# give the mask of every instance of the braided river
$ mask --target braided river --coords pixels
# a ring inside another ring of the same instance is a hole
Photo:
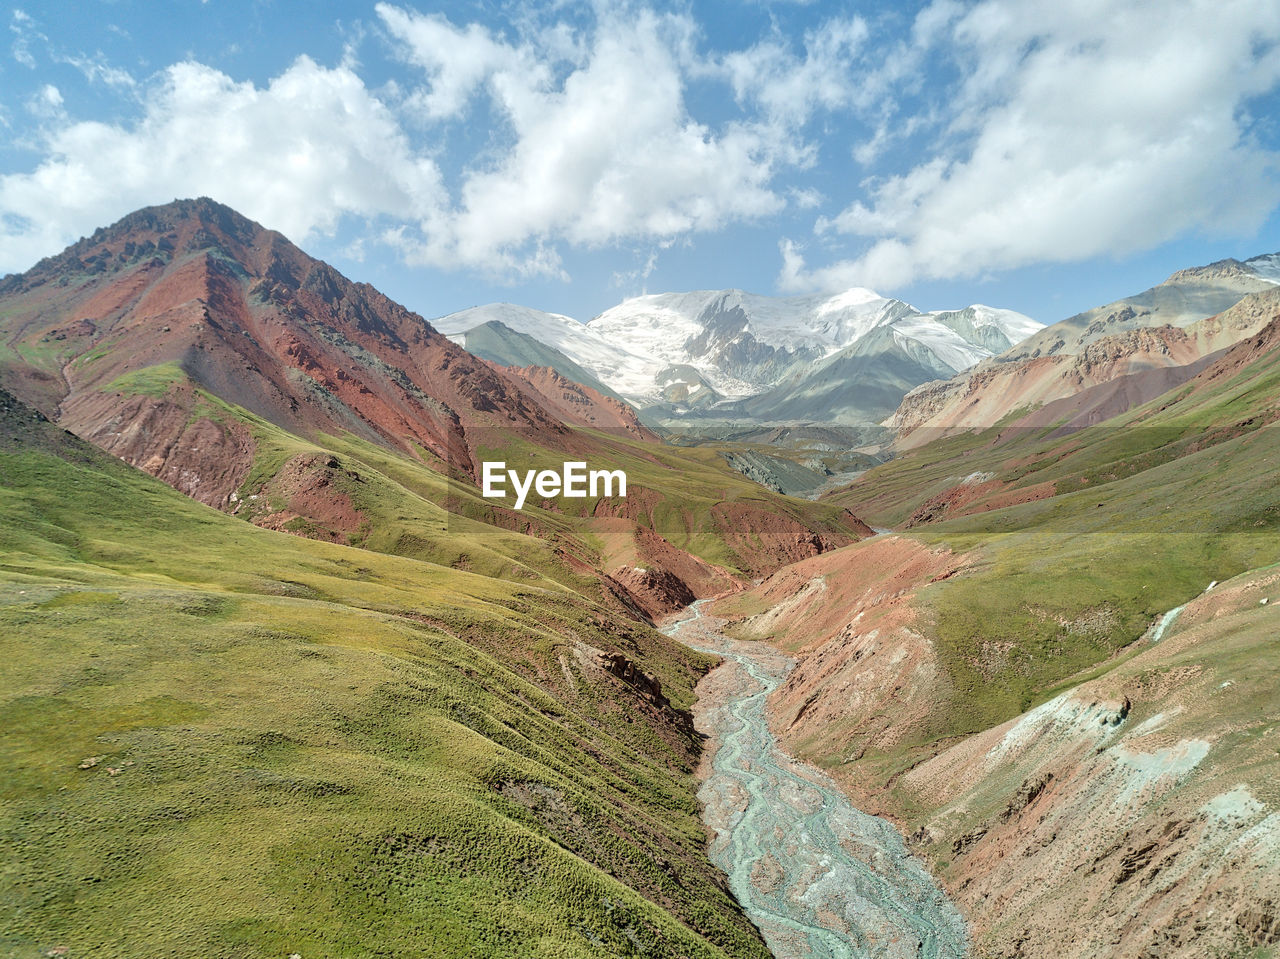
[[[909,853],[900,834],[889,821],[856,810],[829,777],[781,751],[767,723],[766,698],[784,679],[795,662],[767,644],[734,641],[720,631],[723,621],[705,614],[700,600],[663,631],[693,649],[721,656],[724,662],[701,682],[694,711],[697,728],[711,739],[710,769],[699,793],[704,820],[712,832],[711,859],[728,875],[731,889],[778,959],[951,959],[968,955],[965,922],[920,861]]]

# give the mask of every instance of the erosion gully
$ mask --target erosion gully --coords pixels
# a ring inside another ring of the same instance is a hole
[[[705,821],[712,831],[711,858],[728,876],[733,892],[778,959],[896,959],[900,957],[946,959],[968,955],[965,922],[919,860],[908,852],[901,836],[889,822],[855,809],[830,778],[782,752],[767,724],[766,700],[795,662],[767,644],[735,641],[720,632],[724,621],[705,614],[701,600],[664,628],[665,633],[697,650],[721,656],[725,663],[700,683],[694,721],[713,746],[709,773],[699,793]]]

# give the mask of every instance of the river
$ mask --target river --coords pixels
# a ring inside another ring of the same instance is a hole
[[[727,874],[733,892],[778,959],[918,959],[948,959],[968,955],[965,922],[920,861],[909,853],[900,834],[888,821],[857,811],[827,775],[782,753],[766,721],[766,700],[795,662],[767,644],[732,641],[719,630],[723,621],[704,614],[701,600],[663,631],[694,649],[722,656],[725,663],[702,681],[694,711],[698,730],[710,736],[713,749],[708,777],[699,791],[704,820],[713,832],[710,857]]]

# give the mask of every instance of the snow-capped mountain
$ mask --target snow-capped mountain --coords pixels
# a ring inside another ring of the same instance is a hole
[[[506,303],[495,303],[466,309],[431,321],[433,328],[466,349],[469,332],[491,323],[498,323],[511,330],[531,337],[563,354],[575,363],[585,368],[614,391],[632,400],[645,394],[665,364],[656,357],[634,353],[608,340],[578,321],[564,315]],[[544,364],[540,358],[529,357],[526,362]],[[573,377],[571,373],[560,369],[561,374]]]
[[[976,305],[961,310],[922,313],[904,302],[856,287],[838,294],[780,298],[753,295],[736,290],[648,295],[627,300],[587,323],[588,329],[633,354],[655,356],[666,364],[648,392],[630,397],[651,409],[651,417],[715,419],[722,416],[771,421],[871,421],[916,383],[962,370],[1037,331],[1042,325],[1017,312]]]
[[[975,304],[958,311],[932,311],[928,316],[957,335],[963,340],[993,353],[998,353],[1043,329],[1043,324],[1015,311]],[[964,358],[965,366],[970,365],[983,357]]]
[[[583,325],[567,317],[503,303],[474,308],[433,321],[438,330],[466,347],[472,330],[495,322],[547,344],[649,413],[650,420],[714,419],[720,416],[772,420],[771,408],[788,421],[871,422],[894,407],[902,394],[922,381],[952,374],[1005,349],[1042,326],[1020,313],[977,305],[956,311],[921,312],[904,302],[857,287],[838,294],[777,298],[730,290],[647,295],[626,300]],[[841,396],[836,409],[827,408],[835,390]],[[865,397],[859,396],[860,383],[868,386]]]
[[[737,290],[658,294],[629,299],[588,322],[588,329],[632,352],[664,360],[666,374],[643,399],[658,403],[678,384],[695,387],[698,381],[678,375],[692,371],[722,399],[736,399],[762,392],[780,380],[797,361],[812,362],[832,354],[858,340],[876,326],[911,309],[899,301],[885,298],[868,290],[853,289],[834,297],[820,296],[774,298],[749,294]]]
[[[1280,253],[1274,253],[1257,256],[1244,261],[1243,266],[1262,279],[1275,284],[1280,284]]]

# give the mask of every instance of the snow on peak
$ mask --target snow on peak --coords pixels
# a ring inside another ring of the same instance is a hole
[[[886,302],[885,298],[870,289],[854,287],[833,296],[828,299],[818,307],[816,314],[820,315],[874,303],[879,304]]]
[[[992,326],[998,329],[1008,337],[1012,343],[1017,343],[1044,328],[1044,324],[1017,311],[990,307],[982,304],[973,304],[969,309],[973,311],[975,327]]]
[[[974,329],[996,329],[1013,345],[1044,328],[1044,324],[1016,311],[992,307],[982,304],[973,304],[961,310],[939,310],[931,311],[926,315],[943,322],[949,319],[966,317]]]
[[[901,345],[906,341],[914,341],[925,348],[956,373],[992,355],[991,351],[968,341],[958,333],[938,322],[927,314],[896,321],[892,327],[895,342]]]
[[[1255,257],[1245,261],[1244,265],[1254,272],[1259,278],[1275,284],[1280,284],[1280,253],[1274,253]]]
[[[825,356],[853,343],[881,322],[888,307],[898,303],[869,290],[855,288],[834,296],[767,297],[735,289],[646,295],[629,299],[589,321],[588,327],[629,348],[653,352],[673,362],[696,364],[697,358],[685,352],[685,344],[721,319],[726,336],[746,331],[759,344],[793,353],[812,352]]]
[[[506,303],[494,303],[465,310],[431,321],[433,327],[465,348],[465,333],[493,320],[554,348],[593,373],[596,377],[623,395],[644,395],[652,390],[655,376],[665,364],[652,356],[635,354],[603,337],[582,323],[567,316]]]
[[[660,401],[665,387],[674,382],[703,383],[725,400],[741,399],[769,389],[807,365],[849,349],[877,329],[891,329],[894,343],[914,356],[932,355],[939,366],[958,371],[992,354],[1001,337],[1015,344],[1042,327],[1024,314],[977,304],[961,310],[923,313],[899,300],[857,287],[837,293],[787,297],[760,296],[737,289],[650,294],[629,298],[583,324],[566,316],[503,303],[473,308],[432,321],[439,331],[464,344],[466,331],[494,320],[559,350],[622,395],[643,405]]]

